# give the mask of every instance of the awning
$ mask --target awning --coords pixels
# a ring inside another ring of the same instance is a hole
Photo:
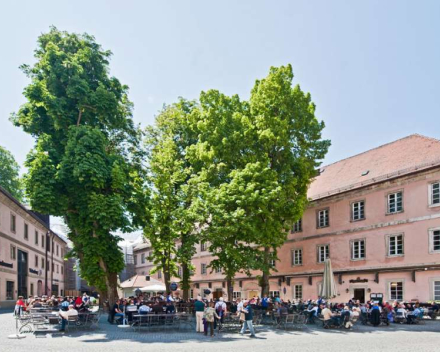
[[[148,285],[139,289],[143,292],[165,292],[166,288],[165,285],[157,284],[151,284],[153,285]]]

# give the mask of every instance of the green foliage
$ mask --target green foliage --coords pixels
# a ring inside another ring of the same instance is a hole
[[[195,252],[194,244],[198,241],[195,226],[202,218],[198,210],[199,201],[195,199],[197,185],[191,182],[195,168],[186,159],[186,149],[196,141],[196,137],[190,129],[187,122],[188,116],[194,108],[194,103],[182,100],[179,103],[166,107],[156,119],[156,127],[148,128],[146,142],[149,152],[149,164],[152,189],[151,194],[150,221],[143,231],[153,246],[153,261],[155,268],[152,272],[163,269],[166,286],[168,290],[170,277],[178,277],[177,263],[181,264],[183,269],[181,284],[184,290],[189,290],[191,259]]]
[[[0,186],[7,190],[12,195],[20,201],[23,201],[23,188],[22,181],[19,176],[19,172],[20,168],[18,164],[12,154],[6,149],[0,146]]]
[[[211,242],[210,250],[218,257],[211,265],[224,268],[227,276],[239,270],[260,269],[263,273],[264,290],[268,289],[268,276],[272,268],[269,262],[276,257],[276,251],[286,240],[287,231],[294,221],[300,218],[307,204],[307,189],[320,161],[324,157],[330,143],[321,139],[321,132],[325,125],[314,116],[315,107],[309,94],[303,93],[299,87],[292,87],[293,73],[290,65],[285,67],[272,68],[267,78],[256,82],[248,102],[241,102],[236,96],[229,98],[216,91],[201,93],[199,113],[191,115],[199,137],[198,143],[190,148],[189,153],[192,162],[203,164],[199,177],[200,182],[208,184],[202,196],[211,215],[209,225],[205,231],[206,239]]]
[[[129,231],[144,222],[148,215],[148,194],[145,190],[145,172],[142,167],[143,150],[139,148],[140,132],[134,125],[131,117],[132,105],[127,96],[128,88],[109,75],[108,63],[111,53],[102,49],[92,36],[72,34],[51,28],[50,32],[39,37],[35,53],[36,63],[32,66],[23,65],[22,69],[32,81],[23,91],[27,101],[12,117],[12,121],[36,138],[36,148],[29,154],[26,165],[30,169],[26,179],[27,192],[33,208],[41,212],[64,217],[71,232],[68,236],[74,245],[73,254],[79,257],[81,274],[90,284],[109,294],[115,294],[117,273],[123,269],[124,263],[122,254],[118,247],[119,238],[110,233],[116,230]]]

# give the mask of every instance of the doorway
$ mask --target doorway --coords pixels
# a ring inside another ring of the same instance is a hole
[[[358,301],[359,299],[360,303],[365,303],[365,289],[363,288],[355,288],[353,291],[354,295],[353,296],[354,300]]]
[[[214,300],[218,300],[221,297],[223,297],[223,290],[221,288],[217,288],[213,293],[213,298]]]
[[[18,296],[28,297],[28,290],[27,286],[28,276],[28,254],[20,250],[18,250],[17,271],[17,282],[18,280],[17,290]]]

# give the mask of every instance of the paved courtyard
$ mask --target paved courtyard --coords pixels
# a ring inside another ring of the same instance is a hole
[[[38,337],[30,335],[21,340],[11,340],[6,337],[14,332],[14,320],[11,313],[0,312],[0,352],[7,352],[27,351],[31,352],[86,351],[101,351],[105,352],[118,351],[189,351],[193,352],[200,351],[238,351],[266,352],[279,351],[327,351],[331,352],[352,351],[397,351],[401,352],[440,351],[440,321],[428,321],[423,325],[412,326],[398,325],[376,328],[356,325],[355,331],[335,330],[324,330],[319,327],[307,327],[300,331],[275,331],[270,329],[258,330],[259,339],[251,339],[247,336],[241,336],[237,333],[222,334],[211,338],[189,331],[143,332],[133,332],[130,328],[122,329],[109,324],[103,319],[99,329],[91,331],[82,331]]]

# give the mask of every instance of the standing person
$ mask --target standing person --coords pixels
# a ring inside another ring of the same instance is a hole
[[[222,325],[224,321],[224,316],[226,313],[226,311],[227,307],[225,302],[224,301],[223,297],[220,297],[218,302],[215,305],[215,310],[218,316],[219,316],[220,326],[220,330],[222,326]],[[217,327],[217,320],[215,320],[214,327],[215,330]]]
[[[204,310],[203,318],[205,319],[206,329],[205,327],[204,335],[207,336],[208,331],[208,327],[210,330],[210,336],[213,337],[214,335],[214,322],[215,318],[220,319],[214,307],[214,303],[210,302],[208,307]]]
[[[203,319],[204,311],[205,309],[205,305],[202,300],[201,296],[198,296],[196,302],[195,302],[196,322],[196,332],[204,332]]]
[[[243,302],[243,307],[242,311],[245,315],[245,318],[243,326],[240,332],[242,336],[245,332],[248,327],[251,334],[250,337],[255,338],[256,337],[253,325],[253,315],[254,315],[252,307],[247,300]]]
[[[264,311],[268,311],[266,310],[268,309],[270,300],[269,299],[266,294],[265,296],[264,294],[264,297],[263,297],[261,302],[261,306]]]

